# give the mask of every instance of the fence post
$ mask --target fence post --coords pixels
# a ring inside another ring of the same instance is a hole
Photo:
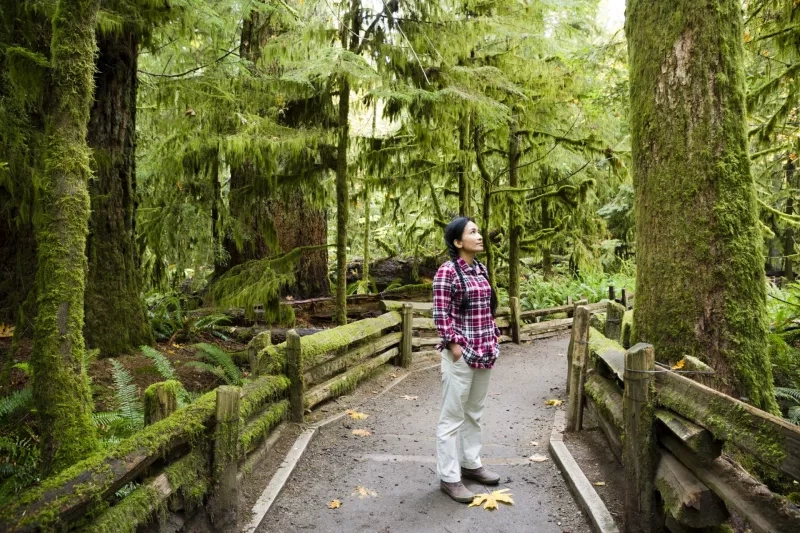
[[[569,368],[568,373],[568,392],[569,396],[567,410],[567,431],[577,431],[582,428],[583,405],[583,392],[587,368],[590,315],[589,309],[580,305],[576,310],[573,323],[571,349],[568,359]]]
[[[656,438],[654,428],[654,408],[653,387],[655,362],[653,345],[639,343],[628,350],[625,355],[623,410],[624,438],[623,445],[623,464],[626,476],[625,499],[625,521],[628,533],[659,531],[659,510],[656,504],[655,480],[657,463],[656,448]]]
[[[271,332],[269,330],[258,333],[248,344],[247,347],[249,364],[252,378],[257,377],[261,372],[261,362],[260,353],[265,349],[271,345]]]
[[[213,463],[213,471],[214,487],[209,504],[209,515],[216,529],[224,529],[228,526],[235,524],[238,517],[238,502],[239,498],[237,478],[238,460],[240,400],[240,387],[222,386],[217,389],[216,402],[216,424],[214,438]]]
[[[613,285],[609,285],[608,289],[609,293],[609,301],[615,301],[615,288]]]
[[[169,381],[152,384],[145,390],[143,395],[144,411],[144,425],[147,426],[164,419],[177,410],[178,392],[182,386],[178,381],[174,380],[167,380]]]
[[[629,307],[628,300],[626,289],[622,288],[624,289],[621,289],[621,297],[620,302],[624,307],[626,311]]]
[[[604,335],[608,338],[613,340],[619,342],[621,338],[621,330],[625,309],[622,305],[613,301],[608,301],[607,306],[606,319],[604,331]]]
[[[571,309],[567,311],[567,318],[573,318],[574,316],[574,307],[573,297],[568,295],[567,300],[567,305],[571,307]]]
[[[521,309],[520,302],[518,297],[511,297],[509,301],[510,307],[510,325],[512,341],[516,344],[520,344],[521,324],[522,326],[521,316]]]
[[[301,343],[299,335],[293,328],[286,333],[286,342],[287,376],[291,382],[289,389],[290,411],[290,420],[301,424],[304,420],[304,393],[303,368]]]
[[[413,324],[413,304],[409,303],[403,303],[401,310],[402,326],[402,332],[400,356],[400,366],[403,368],[409,368],[412,362],[412,344],[413,332],[412,328]]]

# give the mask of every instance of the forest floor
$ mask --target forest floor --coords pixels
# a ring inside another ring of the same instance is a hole
[[[518,531],[588,533],[592,529],[547,451],[556,408],[546,404],[547,399],[565,399],[567,335],[518,346],[504,345],[493,374],[484,418],[484,464],[501,475],[500,487],[486,487],[470,481],[466,483],[476,494],[507,488],[515,500],[512,506],[501,505],[495,512],[456,503],[440,491],[436,474],[434,433],[439,411],[441,384],[437,358],[414,362],[417,370],[385,394],[380,394],[381,388],[406,371],[390,368],[376,378],[361,385],[353,395],[328,404],[312,415],[316,420],[352,407],[370,416],[363,420],[341,419],[320,429],[257,532],[314,530],[319,531],[419,532]],[[269,480],[278,460],[268,457],[241,489],[245,499],[253,502]],[[353,435],[353,429],[368,429],[372,435],[363,437]],[[338,509],[327,508],[333,499],[342,502]],[[248,507],[242,502],[244,524],[248,521]],[[529,460],[532,455],[544,456],[542,463]],[[202,531],[197,523],[189,530]]]

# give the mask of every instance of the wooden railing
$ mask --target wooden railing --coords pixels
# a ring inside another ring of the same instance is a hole
[[[387,362],[408,368],[416,352],[438,344],[430,303],[382,301],[385,314],[303,337],[290,329],[285,342],[272,346],[269,332],[260,333],[249,343],[247,351],[252,381],[242,387],[224,386],[205,394],[191,404],[176,411],[179,384],[173,381],[153,385],[144,394],[147,427],[110,449],[90,457],[20,495],[11,505],[0,511],[0,530],[9,532],[70,529],[79,525],[88,531],[116,531],[120,523],[131,529],[152,519],[153,515],[167,508],[191,508],[204,502],[216,527],[222,528],[236,519],[239,481],[272,445],[269,438],[274,428],[285,419],[302,423],[304,412],[327,400],[351,392],[357,384]],[[511,340],[515,329],[523,340],[553,334],[571,327],[572,318],[533,322],[543,317],[572,313],[576,304],[514,314],[511,308],[499,309],[497,320],[504,342]],[[132,481],[140,485],[122,498],[114,495]]]
[[[660,531],[664,525],[673,532],[718,526],[727,520],[731,512],[746,520],[753,531],[767,533],[800,531],[800,509],[783,496],[773,493],[722,452],[724,443],[738,449],[796,481],[800,481],[800,427],[712,389],[685,376],[705,377],[713,370],[689,357],[679,372],[655,363],[654,347],[640,343],[626,350],[619,342],[624,330],[607,318],[619,316],[624,323],[624,310],[609,304],[604,334],[590,326],[590,311],[582,306],[576,310],[570,350],[567,430],[581,430],[584,404],[593,415],[625,471],[625,522],[627,531]]]

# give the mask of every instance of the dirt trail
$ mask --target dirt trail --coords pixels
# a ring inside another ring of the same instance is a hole
[[[369,415],[368,419],[358,421],[345,418],[321,429],[258,530],[259,533],[286,531],[357,532],[524,532],[587,533],[592,530],[546,450],[555,408],[544,405],[548,398],[564,398],[568,335],[521,346],[502,345],[500,358],[494,370],[484,419],[484,464],[501,474],[501,488],[509,488],[516,504],[492,512],[456,503],[440,492],[436,474],[434,433],[439,411],[441,385],[438,367],[416,372],[386,394],[363,401],[358,410]],[[355,493],[358,485],[375,492],[376,496],[361,497]],[[368,437],[353,436],[352,429],[367,429],[373,434]],[[545,462],[532,462],[527,458],[535,453],[548,457]],[[488,492],[486,487],[468,481],[473,492]],[[328,509],[327,504],[336,498],[343,503],[337,510]],[[403,395],[416,396],[416,400],[403,399]]]

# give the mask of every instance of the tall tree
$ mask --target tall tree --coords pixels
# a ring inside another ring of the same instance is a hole
[[[37,267],[37,297],[38,311],[34,331],[34,346],[32,358],[34,400],[40,420],[43,466],[45,473],[60,470],[86,456],[96,448],[97,440],[91,417],[91,397],[83,365],[85,350],[83,334],[85,273],[87,266],[85,251],[89,219],[88,181],[91,174],[86,136],[93,91],[94,56],[96,51],[95,32],[100,0],[59,0],[52,19],[51,70],[52,85],[46,115],[46,147],[43,169],[38,181],[34,220],[38,248]]]
[[[142,281],[135,239],[136,183],[135,175],[137,70],[140,34],[129,21],[118,30],[97,35],[99,52],[95,77],[95,96],[88,128],[88,143],[93,152],[95,178],[89,183],[92,204],[87,252],[89,269],[87,280],[85,306],[86,312],[85,336],[88,347],[99,349],[102,355],[118,355],[141,345],[153,343],[153,336],[147,319],[141,294]]]
[[[716,369],[716,387],[725,392],[746,397],[755,405],[771,411],[776,410],[766,339],[767,329],[763,256],[754,185],[750,172],[745,129],[745,81],[743,73],[743,30],[741,4],[738,0],[713,2],[628,0],[626,30],[629,48],[631,108],[630,112],[637,234],[637,296],[634,325],[640,339],[654,345],[658,359],[676,361],[688,353],[699,357]]]

